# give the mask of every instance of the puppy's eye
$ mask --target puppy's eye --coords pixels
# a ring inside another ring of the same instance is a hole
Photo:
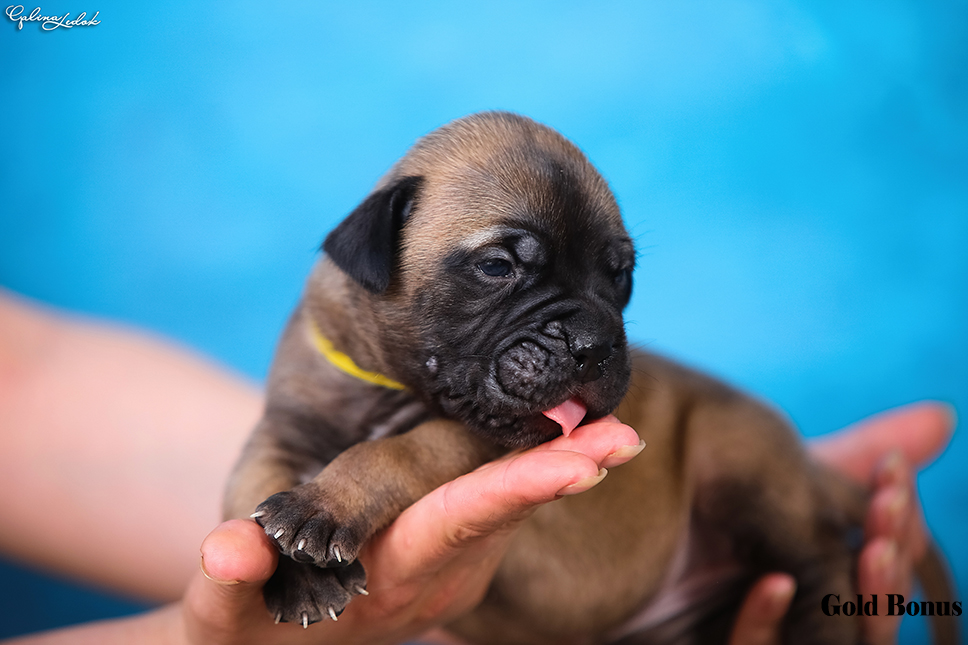
[[[512,263],[502,258],[489,258],[481,262],[477,265],[480,271],[486,275],[492,277],[507,277],[511,275],[513,271]]]
[[[615,286],[620,293],[626,293],[631,289],[632,273],[631,269],[623,269],[614,274],[613,278]]]

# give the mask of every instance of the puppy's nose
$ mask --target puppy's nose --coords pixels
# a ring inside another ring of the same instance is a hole
[[[603,374],[603,363],[612,353],[612,343],[600,343],[600,344],[580,346],[571,348],[571,352],[576,362],[578,379],[583,383],[590,382],[601,378]]]

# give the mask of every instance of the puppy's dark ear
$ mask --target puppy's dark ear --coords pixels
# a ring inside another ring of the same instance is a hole
[[[396,257],[400,230],[409,216],[417,190],[422,182],[422,177],[405,177],[391,185],[372,193],[326,237],[322,248],[338,267],[371,292],[382,293],[387,289]]]

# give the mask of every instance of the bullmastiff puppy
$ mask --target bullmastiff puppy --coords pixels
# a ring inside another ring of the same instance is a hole
[[[621,315],[630,297],[635,253],[615,200],[604,179],[573,144],[549,128],[510,113],[483,113],[455,121],[422,138],[379,182],[369,196],[331,232],[280,343],[268,380],[266,409],[229,481],[224,511],[226,518],[255,517],[281,551],[279,566],[263,593],[275,620],[308,624],[338,616],[354,595],[366,593],[365,573],[356,558],[362,545],[412,503],[436,487],[510,451],[532,447],[613,411],[648,443],[647,450],[586,493],[547,504],[520,528],[482,603],[449,628],[474,643],[722,642],[744,592],[761,572],[786,570],[797,576],[798,590],[785,630],[788,643],[857,643],[858,619],[822,615],[821,600],[826,594],[855,598],[852,576],[866,496],[810,460],[794,433],[777,413],[730,387],[665,359],[629,348]]]

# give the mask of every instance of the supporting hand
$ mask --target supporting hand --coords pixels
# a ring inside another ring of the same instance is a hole
[[[907,593],[911,584],[914,564],[925,552],[927,535],[916,491],[914,469],[924,467],[942,451],[950,439],[954,424],[953,412],[947,406],[931,403],[921,403],[900,408],[872,417],[839,432],[814,442],[810,449],[817,458],[860,484],[872,487],[872,495],[865,526],[865,544],[858,561],[858,590],[864,594]],[[795,593],[795,580],[787,574],[773,573],[762,577],[750,591],[737,618],[730,643],[734,645],[774,645],[779,643],[781,622]],[[875,645],[888,645],[896,642],[900,616],[864,616],[862,626],[865,642]]]

